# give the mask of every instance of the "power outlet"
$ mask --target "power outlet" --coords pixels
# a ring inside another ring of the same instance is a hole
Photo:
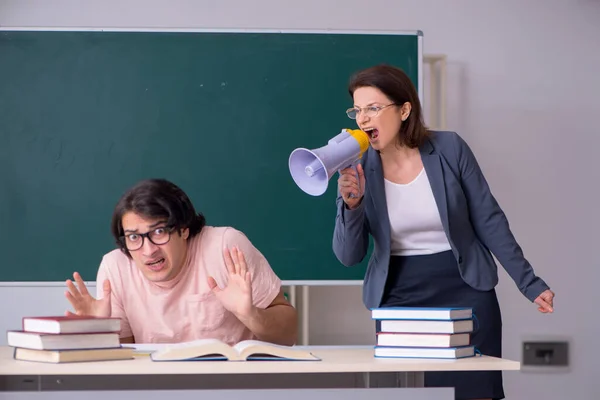
[[[524,366],[534,366],[539,367],[543,366],[556,367],[565,367],[569,365],[569,361],[568,342],[564,341],[528,341],[523,342],[522,357],[522,362]]]

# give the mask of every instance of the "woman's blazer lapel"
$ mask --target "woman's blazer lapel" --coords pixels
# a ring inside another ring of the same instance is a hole
[[[373,208],[374,213],[386,239],[390,239],[389,220],[386,199],[382,165],[379,153],[370,146],[367,153],[366,167],[366,178],[370,200]],[[424,167],[430,183],[431,187],[441,219],[443,227],[447,235],[449,235],[449,228],[448,209],[443,167],[440,155],[436,152],[429,139],[427,139],[419,149]]]
[[[422,146],[419,148],[425,171],[428,177],[441,219],[441,220],[444,229],[449,238],[449,226],[448,209],[446,189],[441,157],[435,150],[429,139],[426,139]]]

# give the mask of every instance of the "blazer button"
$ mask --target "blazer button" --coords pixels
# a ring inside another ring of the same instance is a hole
[[[459,256],[458,261],[459,264],[462,264],[463,260],[462,261],[462,257]]]

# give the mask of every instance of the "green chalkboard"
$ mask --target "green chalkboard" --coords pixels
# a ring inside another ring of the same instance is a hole
[[[284,281],[362,280],[367,260],[355,268],[346,268],[337,261],[331,249],[334,221],[337,176],[333,178],[326,194],[312,198],[296,187],[288,171],[288,156],[297,147],[319,148],[343,128],[356,126],[343,112],[352,104],[346,86],[352,72],[381,62],[401,66],[421,90],[421,33],[299,32],[222,31],[218,32],[46,31],[0,30],[0,254],[3,259],[0,281],[64,281],[77,269],[86,280],[94,280],[102,255],[115,247],[108,229],[112,210],[121,193],[139,180],[151,177],[167,178],[183,188],[210,225],[227,225],[242,230],[263,253]]]

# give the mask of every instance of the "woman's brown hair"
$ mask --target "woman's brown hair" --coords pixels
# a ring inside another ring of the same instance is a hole
[[[401,107],[404,103],[409,102],[411,106],[411,110],[409,115],[406,120],[402,122],[397,138],[399,145],[411,148],[415,148],[420,146],[428,135],[428,130],[423,121],[422,109],[416,88],[406,73],[399,68],[385,64],[375,66],[359,71],[352,76],[348,87],[349,93],[352,98],[355,90],[362,87],[373,87],[378,89],[388,97],[397,107]]]

